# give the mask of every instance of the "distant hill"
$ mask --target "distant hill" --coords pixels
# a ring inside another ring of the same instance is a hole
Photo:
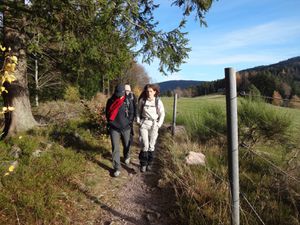
[[[280,62],[268,65],[259,66],[247,69],[242,70],[237,72],[237,87],[238,91],[249,91],[250,86],[253,85],[258,89],[260,93],[264,96],[272,97],[275,91],[279,92],[280,95],[285,98],[289,98],[295,95],[300,96],[300,56],[291,58]],[[204,85],[200,85],[197,89],[196,95],[200,95],[217,92],[217,90],[224,89],[225,87],[225,82],[220,81],[212,81]]]
[[[295,95],[300,96],[300,55],[280,62],[268,65],[259,66],[247,69],[241,70],[237,72],[237,87],[238,91],[249,91],[250,86],[253,85],[258,89],[263,96],[267,96],[271,97],[276,90],[284,98],[289,98]],[[161,87],[161,91],[164,95],[169,90],[174,90],[179,86],[182,92],[181,95],[185,97],[191,97],[203,95],[220,92],[220,90],[224,90],[225,86],[225,80],[223,79],[207,82],[201,81],[183,80],[169,81],[158,83]],[[188,87],[193,87],[190,89],[185,91]]]
[[[284,81],[291,82],[295,81],[298,82],[300,81],[300,56],[292,58],[291,58],[277,63],[268,65],[255,67],[239,71],[238,74],[251,76],[255,75],[259,73],[268,72]]]
[[[168,81],[157,83],[159,85],[161,93],[165,93],[165,92],[174,90],[179,87],[181,89],[183,89],[188,88],[192,86],[196,86],[202,83],[203,83],[203,81],[187,80],[170,80],[172,81]]]

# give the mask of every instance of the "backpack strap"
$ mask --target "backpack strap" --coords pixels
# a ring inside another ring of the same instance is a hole
[[[141,101],[142,101],[141,104],[142,102],[140,109],[140,116],[142,116],[144,108],[146,102],[147,101],[142,98]]]
[[[156,112],[159,116],[159,107],[158,107],[160,99],[159,97],[155,97],[155,102]],[[142,115],[146,101],[147,100],[142,99],[142,102],[140,110],[140,115]]]

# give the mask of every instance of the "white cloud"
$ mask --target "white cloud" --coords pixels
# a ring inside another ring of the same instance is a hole
[[[273,22],[252,27],[245,28],[234,32],[229,33],[222,38],[220,44],[223,45],[223,49],[228,48],[234,48],[246,46],[260,45],[264,44],[268,45],[273,44],[281,44],[287,42],[287,40],[297,37],[300,38],[300,23],[296,22],[289,23],[287,20],[286,22],[282,21],[277,22]]]
[[[192,46],[196,46],[192,50],[188,64],[195,65],[216,65],[232,63],[251,62],[271,62],[283,57],[284,54],[289,55],[289,52],[297,52],[294,47],[298,48],[299,45],[292,47],[287,46],[291,43],[297,43],[300,38],[300,23],[293,21],[277,21],[245,28],[230,32],[221,34],[218,34],[219,38],[210,38],[208,42],[206,38],[206,46],[203,46],[204,41],[199,38],[193,38],[198,41],[193,41]],[[284,53],[281,49],[285,49]],[[198,37],[202,35],[198,35]]]

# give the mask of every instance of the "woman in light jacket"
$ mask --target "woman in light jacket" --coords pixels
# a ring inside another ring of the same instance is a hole
[[[158,136],[158,131],[164,122],[165,114],[164,106],[160,98],[158,97],[159,93],[159,87],[153,84],[149,84],[144,87],[144,90],[139,98],[138,104],[137,121],[140,127],[139,129],[140,133],[140,139],[142,146],[141,151],[139,155],[140,163],[140,168],[141,172],[145,172],[151,170],[151,164],[153,160],[153,155],[155,148],[156,141]]]

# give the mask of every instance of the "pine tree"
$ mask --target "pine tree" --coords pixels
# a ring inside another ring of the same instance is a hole
[[[55,68],[64,73],[64,79],[71,83],[76,84],[83,95],[88,97],[97,91],[100,81],[105,79],[109,82],[110,80],[117,79],[119,75],[128,69],[133,59],[139,54],[143,56],[143,62],[150,63],[156,57],[160,62],[160,71],[164,73],[178,71],[180,66],[188,56],[189,49],[186,33],[182,31],[185,25],[185,17],[195,11],[200,20],[201,24],[205,25],[204,16],[212,4],[212,0],[202,0],[196,1],[180,0],[174,1],[174,4],[183,9],[183,18],[178,27],[170,31],[162,31],[157,27],[158,23],[155,21],[153,12],[158,6],[151,0],[133,1],[129,0],[111,1],[76,0],[72,1],[49,0],[17,0],[13,1],[7,0],[1,0],[0,11],[4,12],[4,45],[11,47],[13,52],[20,60],[15,74],[17,81],[7,86],[10,94],[3,94],[4,102],[15,107],[15,112],[5,116],[5,133],[9,135],[32,128],[37,124],[32,115],[29,98],[27,73],[28,55],[47,56],[56,61]],[[41,35],[40,42],[30,42],[37,34]],[[132,51],[138,47],[140,49]]]

